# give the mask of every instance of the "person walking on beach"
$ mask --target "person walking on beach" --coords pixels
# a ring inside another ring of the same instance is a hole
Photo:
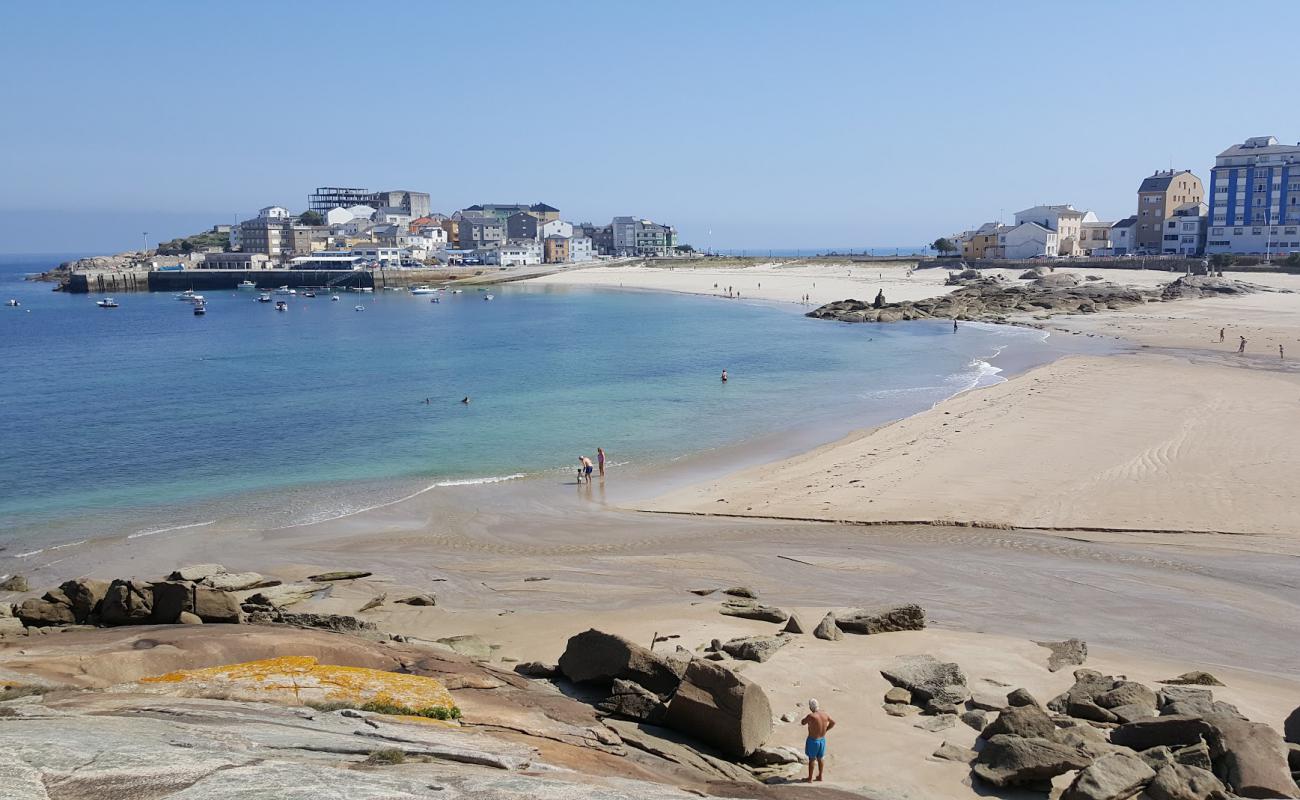
[[[581,477],[588,483],[590,483],[593,470],[593,464],[589,457],[583,455],[579,457]]]
[[[597,460],[599,476],[603,479],[605,476],[605,467],[606,457],[603,448],[598,447],[597,452]]]
[[[1284,352],[1284,348],[1282,344],[1278,345],[1279,356],[1280,360],[1284,360],[1285,358]]]
[[[954,316],[953,323],[953,332],[956,333],[958,332],[958,321]]]
[[[1242,336],[1239,343],[1238,354],[1244,354],[1247,343],[1246,337]]]
[[[815,780],[819,782],[824,780],[824,759],[826,752],[826,735],[837,723],[824,711],[820,709],[819,701],[811,698],[808,702],[809,713],[800,722],[808,728],[805,746],[805,753],[808,759],[808,782],[814,782],[814,766],[818,767]]]
[[[1221,328],[1219,332],[1219,342],[1222,343],[1225,341],[1225,328]]]

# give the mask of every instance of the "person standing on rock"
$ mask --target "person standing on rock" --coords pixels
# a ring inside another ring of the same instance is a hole
[[[801,720],[801,724],[807,726],[808,733],[805,745],[805,753],[808,759],[808,775],[807,782],[814,782],[814,765],[818,769],[815,781],[824,781],[824,759],[826,751],[826,735],[837,723],[824,711],[820,709],[819,702],[815,699],[810,699],[808,703],[809,713]]]

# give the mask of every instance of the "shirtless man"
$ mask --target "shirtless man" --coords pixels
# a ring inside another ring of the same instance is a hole
[[[828,731],[832,729],[836,723],[826,712],[821,710],[818,701],[810,698],[808,705],[810,712],[801,720],[801,724],[807,726],[808,732],[805,747],[805,752],[808,759],[808,775],[807,782],[813,782],[814,764],[817,768],[816,781],[824,781],[824,758],[826,750],[826,742],[825,737]]]

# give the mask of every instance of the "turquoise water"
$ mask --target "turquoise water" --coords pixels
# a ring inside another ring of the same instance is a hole
[[[19,275],[48,266],[53,259],[5,257],[0,262],[0,296],[22,300],[21,308],[0,308],[0,402],[8,421],[0,432],[0,544],[11,552],[105,535],[136,535],[175,526],[208,524],[235,514],[249,524],[291,524],[345,513],[437,484],[539,477],[570,481],[578,457],[603,445],[614,465],[653,465],[795,427],[821,424],[838,431],[915,412],[955,392],[996,379],[997,354],[1008,347],[1049,357],[1041,334],[1002,327],[969,325],[955,336],[947,325],[850,326],[805,319],[798,307],[679,295],[518,286],[497,287],[493,303],[473,290],[433,302],[407,293],[345,294],[342,300],[291,298],[284,314],[242,292],[207,292],[209,312],[202,318],[168,294],[123,294],[117,309],[99,309],[93,296],[52,293],[48,284],[21,283]]]

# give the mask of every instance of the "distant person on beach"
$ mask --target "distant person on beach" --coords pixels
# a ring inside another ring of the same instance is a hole
[[[606,457],[603,448],[598,447],[597,452],[597,460],[599,476],[603,478],[605,475],[605,467]]]
[[[593,470],[593,462],[586,456],[580,456],[581,472],[587,483],[590,483]]]
[[[726,369],[724,369],[721,374],[721,382],[725,384],[728,380],[728,375]]]
[[[1284,348],[1282,344],[1278,344],[1279,357],[1282,361],[1285,359]]]
[[[1239,343],[1238,354],[1244,354],[1247,343],[1246,337],[1242,336]]]
[[[1221,328],[1219,332],[1219,342],[1221,343],[1225,341],[1225,328]]]
[[[953,320],[953,331],[954,333],[958,332],[958,321],[955,317]]]
[[[808,728],[805,746],[805,753],[808,759],[808,782],[814,782],[814,766],[818,767],[816,781],[824,781],[824,759],[826,752],[826,735],[837,723],[824,711],[820,709],[819,702],[811,698],[808,702],[809,713],[800,722]]]

